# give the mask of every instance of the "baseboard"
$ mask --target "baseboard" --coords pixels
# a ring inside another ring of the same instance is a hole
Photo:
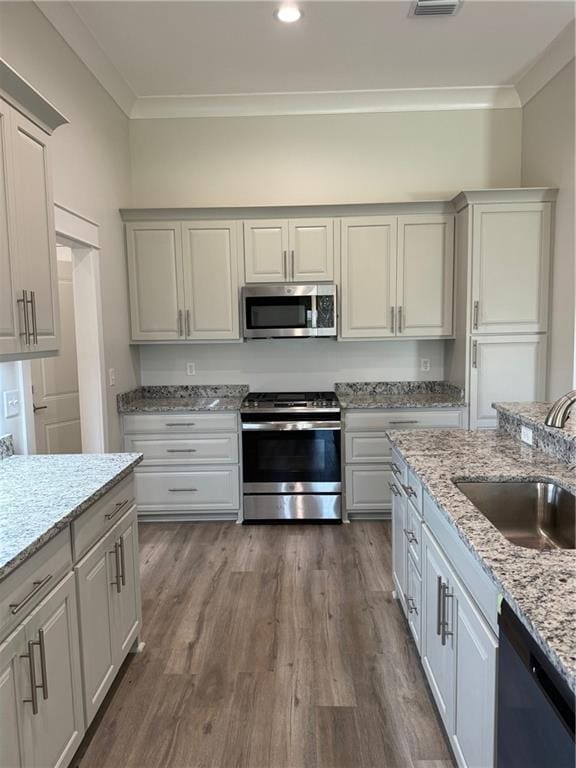
[[[228,512],[224,511],[216,512],[205,512],[199,511],[197,512],[179,512],[173,513],[165,512],[149,513],[147,512],[138,514],[138,523],[165,522],[238,522],[238,511]]]
[[[348,510],[348,517],[350,521],[368,521],[391,520],[391,510],[367,510],[357,511]]]

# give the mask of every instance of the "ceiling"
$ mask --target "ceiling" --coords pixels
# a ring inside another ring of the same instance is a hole
[[[545,49],[575,16],[573,2],[549,0],[518,0],[506,1],[466,0],[454,18],[408,18],[409,1],[301,2],[304,18],[295,25],[280,24],[272,15],[278,3],[211,0],[207,2],[123,2],[95,2],[88,0],[69,4],[125,86],[136,98],[197,97],[246,94],[304,94],[322,92],[380,91],[392,89],[462,88],[514,85]],[[54,6],[62,3],[38,4]]]

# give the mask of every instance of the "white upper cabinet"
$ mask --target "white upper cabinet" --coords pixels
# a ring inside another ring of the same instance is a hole
[[[404,337],[448,336],[452,333],[454,243],[454,216],[441,214],[433,215],[401,215],[398,220],[397,306],[397,334]]]
[[[342,220],[341,291],[341,338],[383,338],[395,335],[396,261],[397,239],[397,217],[392,216],[351,218]]]
[[[220,222],[196,222],[183,224],[183,261],[185,316],[185,329],[187,337],[191,339],[239,339],[239,295],[237,222],[223,221]]]
[[[10,190],[8,184],[8,180],[11,175],[10,130],[10,114],[9,107],[4,101],[0,100],[0,355],[17,353],[19,346],[19,338],[18,334],[16,297],[13,280],[14,264],[14,245],[11,231],[11,212],[9,208],[9,200]]]
[[[551,202],[512,203],[478,204],[474,206],[473,219],[472,287],[471,326],[473,333],[490,334],[544,332],[547,328]]]
[[[304,219],[254,220],[244,222],[245,277],[246,283],[271,282],[331,282],[334,278],[334,220],[330,218],[302,218]]]
[[[289,247],[288,220],[255,220],[244,222],[245,279],[247,283],[270,282],[284,282],[288,280],[288,253]]]
[[[546,335],[535,335],[529,336],[511,335],[499,337],[472,337],[471,342],[470,406],[470,429],[493,428],[497,427],[497,415],[491,404],[498,401],[537,401],[543,399],[545,382]]]
[[[130,303],[132,336],[133,340],[175,340],[184,338],[184,312],[182,266],[182,249],[179,223],[175,222],[126,224],[127,251],[130,291]]]
[[[126,227],[132,337],[133,341],[226,340],[239,339],[239,270],[238,223],[228,221],[195,221],[191,222],[156,222],[128,223]]]

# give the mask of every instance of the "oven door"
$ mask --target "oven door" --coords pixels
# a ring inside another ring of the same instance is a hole
[[[340,421],[333,418],[329,420],[307,420],[301,415],[297,421],[279,419],[242,422],[243,484],[244,494],[323,494],[339,494],[341,490],[341,472],[340,449],[341,442]]]
[[[316,336],[317,300],[315,286],[286,286],[270,287],[248,287],[243,290],[243,310],[244,338],[300,337]]]

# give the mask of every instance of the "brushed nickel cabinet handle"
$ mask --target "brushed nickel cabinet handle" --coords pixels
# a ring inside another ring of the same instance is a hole
[[[400,494],[395,484],[390,482],[388,484],[390,489],[394,496],[399,496]]]
[[[416,613],[416,615],[418,615],[418,611],[417,606],[415,600],[411,597],[407,597],[407,604],[409,613]]]
[[[116,592],[121,593],[122,589],[121,572],[120,549],[118,542],[114,542],[114,550],[110,551],[110,554],[113,554],[115,559],[115,563],[116,579],[110,583],[116,587]]]
[[[37,685],[34,655],[34,645],[37,644],[33,641],[28,641],[28,654],[21,654],[21,658],[27,658],[29,662],[29,668],[31,691],[31,698],[27,699],[23,699],[23,703],[32,703],[32,711],[34,715],[38,714],[38,688],[42,686]]]
[[[31,291],[31,299],[32,321],[32,331],[34,339],[34,344],[37,345],[38,343],[37,317],[36,314],[36,306],[35,291]]]
[[[166,452],[174,454],[175,453],[193,453],[197,452],[197,449],[193,448],[188,448],[190,449],[167,449]]]
[[[197,488],[171,488],[170,487],[169,492],[173,493],[182,492],[197,492]]]
[[[479,321],[479,302],[478,300],[473,302],[473,329],[476,330],[478,329]]]
[[[441,576],[437,576],[437,611],[436,634],[441,637],[443,614],[442,604],[443,602],[442,597],[443,587],[442,580]]]
[[[113,512],[105,514],[105,519],[110,520],[114,518],[122,509],[124,507],[129,503],[130,499],[127,499],[122,501],[115,504],[115,507]]]
[[[291,278],[293,282],[295,278],[295,251],[291,249]]]
[[[44,700],[48,700],[48,690],[47,669],[46,658],[44,629],[39,629],[38,633],[39,639],[38,643],[40,652],[40,662],[42,678],[41,685]]]
[[[413,424],[418,424],[419,420],[415,419],[417,420],[392,420],[391,419],[390,424],[395,425],[404,424],[402,425]]]
[[[183,323],[182,310],[178,310],[177,315],[178,336],[181,337],[183,334]]]
[[[195,426],[195,422],[168,422],[170,423],[165,423],[165,426],[169,427],[173,427],[190,426],[190,427]]]
[[[395,335],[395,306],[391,306],[391,333]]]
[[[121,535],[119,542],[120,555],[121,567],[121,580],[122,586],[126,586],[126,578],[125,555],[125,551],[124,540]]]
[[[191,319],[190,310],[186,308],[186,324],[185,322],[186,328],[186,336],[190,336],[191,332]]]
[[[398,310],[398,333],[402,333],[403,331],[403,307],[399,305]]]
[[[29,346],[30,342],[30,328],[28,312],[28,290],[22,290],[22,298],[17,300],[18,305],[22,304],[23,313],[23,317],[24,331],[19,335],[24,337],[24,343]]]
[[[447,584],[443,584],[442,591],[442,625],[441,642],[444,647],[446,644],[446,638],[453,635],[453,632],[448,630],[447,609],[447,600],[453,598],[453,592],[450,591]]]
[[[49,574],[40,581],[33,581],[34,588],[18,603],[9,605],[12,614],[15,615],[19,613],[42,589],[52,578],[52,574]]]
[[[49,407],[47,406],[36,406],[34,403],[33,406],[33,412],[35,413],[38,411],[45,410]]]
[[[405,492],[408,497],[416,497],[417,495],[416,491],[409,485],[402,485],[403,488]]]
[[[472,367],[475,369],[479,368],[478,367],[478,343],[475,339],[473,342],[472,349]]]
[[[401,470],[399,468],[396,463],[392,462],[390,465],[393,473],[397,476],[401,476],[402,474]]]
[[[418,543],[418,540],[413,531],[407,530],[408,529],[403,529],[403,531],[407,539],[409,544],[416,543]]]
[[[288,268],[287,255],[287,251],[283,249],[283,270],[285,279],[287,280],[289,279]]]

